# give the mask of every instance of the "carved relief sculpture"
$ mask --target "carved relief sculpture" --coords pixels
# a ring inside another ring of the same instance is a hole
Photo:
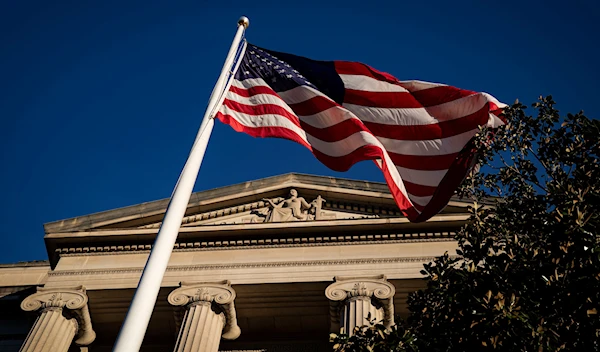
[[[266,217],[264,222],[280,222],[295,221],[318,220],[322,219],[322,206],[325,201],[320,195],[309,204],[303,197],[299,197],[298,193],[295,189],[291,189],[287,199],[282,197],[272,198],[271,199],[265,198],[263,200],[268,206],[268,208],[258,214]]]
[[[304,221],[378,218],[381,216],[373,212],[373,207],[371,206],[334,201],[325,209],[326,200],[320,195],[309,202],[306,198],[300,197],[295,189],[290,189],[288,197],[263,198],[252,202],[195,214],[184,217],[181,226],[186,227],[205,225],[221,225],[261,223],[296,222]],[[159,228],[162,222],[140,226],[140,228]]]

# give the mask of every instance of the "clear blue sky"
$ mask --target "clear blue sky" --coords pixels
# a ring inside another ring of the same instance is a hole
[[[0,217],[0,263],[46,258],[43,237],[43,223],[168,197],[184,163],[198,127],[207,99],[219,72],[240,15],[249,16],[251,23],[246,36],[250,42],[267,48],[325,60],[359,60],[404,80],[415,79],[446,83],[463,88],[489,92],[508,104],[517,99],[530,104],[540,95],[553,94],[563,112],[583,110],[596,119],[600,112],[597,102],[600,58],[598,20],[600,8],[596,1],[347,1],[338,3],[323,1],[274,2],[236,1],[159,1],[4,1],[0,7],[0,183],[3,187]],[[367,161],[342,174],[327,170],[304,148],[287,141],[253,139],[217,122],[195,189],[202,190],[289,172],[297,172],[381,181],[381,176],[373,164]]]

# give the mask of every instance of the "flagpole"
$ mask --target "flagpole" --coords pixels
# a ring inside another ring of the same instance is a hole
[[[172,194],[167,210],[139,282],[131,304],[116,341],[113,352],[138,352],[141,346],[152,314],[173,247],[176,241],[179,229],[189,201],[214,124],[214,115],[216,110],[223,101],[226,89],[231,83],[231,78],[239,66],[239,59],[234,69],[233,66],[243,34],[249,23],[248,17],[241,17],[238,21],[238,27],[220,75],[211,94],[203,119],[196,138],[189,155]],[[242,47],[242,51],[246,49],[246,42]]]

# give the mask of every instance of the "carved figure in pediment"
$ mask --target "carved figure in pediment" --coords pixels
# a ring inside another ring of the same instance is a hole
[[[307,220],[309,215],[308,211],[311,207],[303,197],[298,197],[298,192],[294,189],[290,190],[289,198],[285,199],[280,197],[272,199],[262,199],[270,205],[270,210],[265,221],[268,222],[274,222],[297,221]]]
[[[263,201],[269,206],[267,208],[255,213],[260,216],[264,216],[265,222],[305,221],[308,220],[319,220],[321,216],[321,208],[326,201],[320,195],[316,199],[309,203],[303,197],[299,197],[298,193],[295,189],[291,189],[290,194],[288,198],[276,197],[278,198],[264,198]]]

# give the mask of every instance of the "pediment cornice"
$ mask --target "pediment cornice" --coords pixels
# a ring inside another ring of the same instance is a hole
[[[284,229],[286,234],[320,232],[326,229],[331,233],[344,232],[354,229],[366,231],[383,227],[390,229],[411,231],[443,229],[447,227],[454,228],[463,223],[469,218],[469,214],[438,214],[425,223],[413,223],[403,217],[351,219],[309,221],[241,224],[214,224],[180,227],[179,238],[198,237],[211,237],[217,235],[227,236],[228,234],[245,235],[265,235],[281,233]],[[152,228],[112,229],[102,229],[87,231],[59,232],[45,235],[46,240],[71,239],[81,238],[83,242],[92,241],[96,238],[101,238],[117,240],[121,237],[144,236],[151,239],[158,233],[158,227]]]
[[[327,201],[323,203],[323,209],[326,219],[350,219],[403,217],[398,210],[386,185],[382,183],[298,174],[287,174],[199,192],[192,193],[183,223],[184,227],[190,226],[229,223],[248,223],[263,222],[255,216],[259,210],[265,210],[264,198],[285,198],[291,189],[295,189],[309,202],[320,196]],[[44,224],[46,234],[111,229],[153,228],[159,227],[169,202],[168,198],[155,201]],[[468,202],[452,201],[444,211],[446,213],[464,213]]]

